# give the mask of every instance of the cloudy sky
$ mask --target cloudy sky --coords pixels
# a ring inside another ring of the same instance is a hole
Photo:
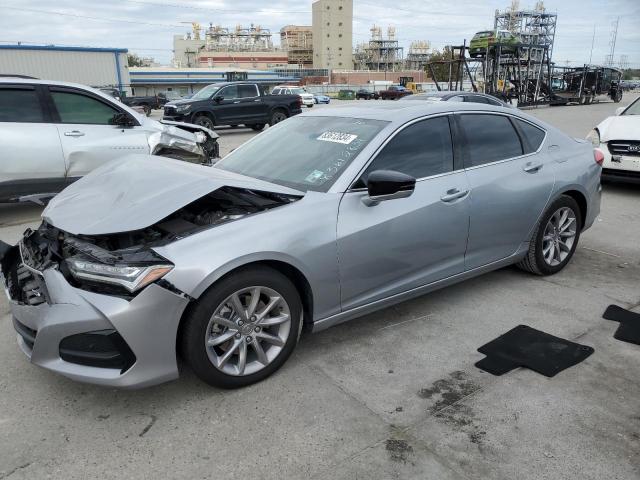
[[[24,43],[115,47],[124,47],[142,56],[150,56],[167,65],[172,57],[172,35],[189,32],[188,22],[197,21],[204,25],[211,23],[229,26],[256,23],[277,33],[285,24],[311,24],[311,0],[113,0],[109,2],[102,0],[0,0],[0,43]],[[460,44],[463,39],[470,39],[476,31],[492,27],[494,9],[503,9],[510,4],[510,0],[361,0],[354,0],[354,43],[366,42],[372,24],[395,26],[399,40],[406,49],[412,40],[428,40],[436,49],[448,44]],[[613,20],[620,17],[614,62],[619,63],[621,55],[626,55],[630,66],[640,69],[640,0],[546,0],[545,6],[559,15],[553,59],[559,64],[577,65],[589,61],[594,27],[596,31],[592,59],[593,63],[602,63],[608,51]],[[521,8],[532,8],[534,1],[520,0]]]

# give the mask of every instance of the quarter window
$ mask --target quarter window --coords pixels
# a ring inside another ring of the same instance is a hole
[[[466,138],[468,155],[465,161],[465,167],[477,166],[522,155],[523,151],[520,140],[508,117],[500,115],[480,114],[465,114],[460,116],[461,124]]]
[[[94,98],[85,95],[68,92],[56,91],[52,91],[51,94],[55,105],[62,123],[93,124],[108,125],[114,114],[119,113],[116,109]]]
[[[6,89],[0,89],[0,122],[20,122],[31,123],[44,122],[44,117],[40,105],[37,93],[34,89],[16,89],[8,88]]]
[[[398,171],[412,176],[416,179],[453,171],[453,151],[448,118],[443,116],[418,122],[406,127],[396,135],[390,141],[376,157],[367,169],[362,177],[364,184],[358,182],[360,187],[365,185],[369,173],[380,169]]]
[[[537,151],[543,141],[545,136],[545,132],[541,129],[527,122],[520,120],[516,119],[516,121],[524,138],[523,139],[523,144],[525,153],[531,153]]]

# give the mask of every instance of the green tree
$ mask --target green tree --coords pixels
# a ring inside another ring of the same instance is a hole
[[[428,75],[432,76],[431,70],[432,68],[436,80],[440,83],[449,81],[450,72],[451,70],[451,81],[454,82],[462,76],[464,66],[456,61],[459,57],[459,51],[452,51],[451,47],[447,46],[442,51],[434,50],[431,56],[428,64],[425,70]],[[458,71],[458,65],[460,65],[459,74]]]
[[[134,53],[135,54],[127,54],[128,66],[131,67],[141,67],[145,66],[145,61],[138,56],[138,55]]]

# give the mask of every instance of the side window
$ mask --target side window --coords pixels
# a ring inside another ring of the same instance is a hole
[[[370,172],[381,169],[398,171],[412,176],[417,179],[443,173],[453,171],[453,149],[448,118],[443,116],[418,122],[403,129],[386,145],[369,166],[362,177],[362,180],[365,184]]]
[[[238,98],[238,89],[237,85],[232,85],[222,88],[217,96],[221,96],[225,100],[230,100]]]
[[[2,88],[0,91],[0,122],[24,122],[31,123],[44,122],[44,116],[39,101],[37,93],[34,89]]]
[[[519,137],[508,117],[500,115],[484,114],[464,114],[459,117],[466,139],[468,157],[465,162],[465,167],[477,166],[522,155],[523,151]]]
[[[62,123],[93,124],[108,125],[110,120],[118,110],[98,100],[88,96],[77,93],[57,91],[52,91],[51,95]]]
[[[465,101],[465,97],[458,95],[451,97],[446,101],[453,102],[463,102]]]
[[[257,86],[253,85],[239,85],[238,88],[238,94],[239,98],[243,98],[254,97],[258,96]]]
[[[544,139],[545,135],[545,131],[527,122],[517,119],[514,121],[516,121],[524,138],[523,146],[524,146],[525,153],[531,153],[537,151]]]

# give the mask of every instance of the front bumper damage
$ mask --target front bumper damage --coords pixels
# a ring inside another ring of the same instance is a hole
[[[178,377],[176,353],[176,334],[180,318],[189,301],[188,297],[153,283],[131,298],[122,297],[89,291],[73,286],[55,265],[40,271],[26,265],[18,246],[10,247],[5,244],[0,250],[5,250],[2,260],[2,280],[9,302],[19,346],[32,363],[78,381],[114,387],[137,388],[161,383]]]

